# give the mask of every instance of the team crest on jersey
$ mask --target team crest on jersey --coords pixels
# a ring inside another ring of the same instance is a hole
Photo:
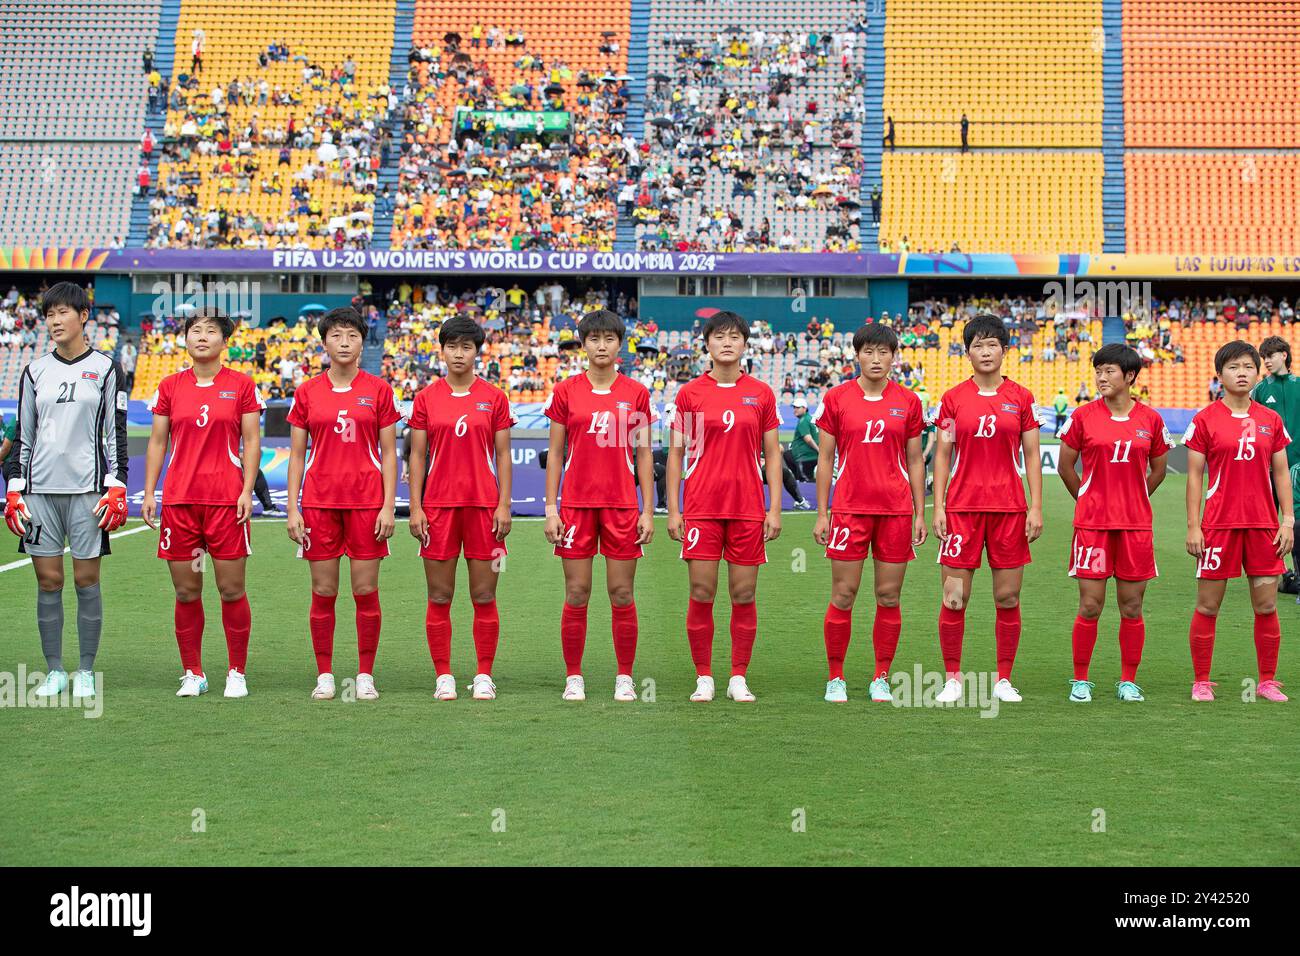
[[[741,400],[743,405],[751,406],[755,406],[759,403],[758,396],[743,396]]]
[[[1261,435],[1271,435],[1273,432],[1271,426],[1259,425],[1257,428],[1258,433]]]
[[[890,407],[890,415],[893,417],[905,417],[906,413],[904,409],[896,407]]]
[[[1146,430],[1142,429],[1136,429],[1135,432],[1136,436],[1141,439],[1151,439],[1152,433]]]
[[[99,373],[92,371],[83,371],[81,374],[81,379],[86,380],[97,381],[99,378]]]
[[[359,406],[373,408],[375,407],[375,398],[368,396],[359,396],[357,399],[357,405]]]
[[[1013,414],[1018,414],[1020,410],[1019,404],[1009,403],[1001,403],[1001,411]]]
[[[476,410],[483,412],[490,412],[492,407],[490,403],[484,402],[476,402]]]
[[[617,401],[615,404],[617,409],[624,411],[631,411],[633,405],[629,402],[623,401]]]
[[[219,394],[219,398],[225,400],[234,400],[236,397],[236,391],[220,391]]]

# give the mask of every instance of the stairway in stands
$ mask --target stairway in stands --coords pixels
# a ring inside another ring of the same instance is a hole
[[[395,18],[388,84],[399,96],[405,84],[409,66],[409,54],[412,46],[415,8],[415,0],[395,0]],[[390,197],[396,197],[398,181],[398,170],[402,153],[402,107],[399,101],[399,106],[388,118],[385,125],[390,137],[390,155],[379,171],[377,194],[388,188]],[[371,248],[390,249],[393,221],[393,211],[391,207],[385,212],[376,208],[373,224]]]
[[[1102,0],[1102,19],[1105,47],[1103,53],[1103,131],[1102,136],[1104,171],[1102,184],[1103,252],[1122,253],[1126,251],[1126,209],[1123,72],[1122,0]]]
[[[624,121],[625,133],[632,136],[640,146],[644,133],[645,103],[648,68],[648,37],[650,25],[651,0],[630,0],[630,36],[628,55],[627,72],[632,77],[628,84],[631,95]],[[621,215],[616,220],[615,251],[634,251],[636,246],[635,219]]]
[[[867,0],[868,30],[862,39],[865,43],[865,77],[864,92],[866,115],[863,125],[861,146],[864,163],[860,189],[861,214],[859,235],[862,249],[869,252],[878,249],[879,225],[872,222],[870,211],[870,196],[873,186],[881,181],[882,144],[884,121],[882,108],[885,76],[885,58],[884,39],[886,16],[886,0]]]
[[[151,193],[158,188],[158,169],[167,110],[167,99],[175,57],[175,38],[182,0],[163,0],[160,14],[158,34],[153,46],[155,67],[162,76],[162,97],[154,109],[146,109],[145,127],[151,131],[155,144],[150,161]],[[149,211],[148,198],[137,194],[132,201],[126,243],[127,247],[142,247],[148,239]]]

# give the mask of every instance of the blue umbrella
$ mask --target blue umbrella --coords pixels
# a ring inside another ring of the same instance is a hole
[[[299,311],[300,316],[306,315],[310,313],[323,313],[328,311],[324,305],[317,303],[309,303],[302,306]]]

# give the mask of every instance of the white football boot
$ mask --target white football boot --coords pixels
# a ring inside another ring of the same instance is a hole
[[[180,687],[175,695],[179,697],[196,697],[208,692],[208,683],[205,676],[193,674],[192,670],[187,669],[184,676],[180,680]]]
[[[691,702],[710,702],[714,699],[715,689],[715,684],[712,676],[698,676],[696,688],[690,698]]]
[[[749,689],[745,677],[741,675],[733,675],[729,681],[727,691],[727,696],[738,703],[748,703],[756,701],[755,695]]]
[[[562,699],[568,701],[585,701],[586,697],[585,692],[585,683],[582,675],[571,675],[566,678],[565,688],[562,694]]]
[[[311,699],[316,700],[330,700],[334,698],[336,690],[334,676],[330,673],[321,673],[318,677],[315,687],[311,694]]]
[[[437,676],[435,686],[434,699],[438,701],[452,701],[458,698],[454,676],[450,674],[442,674]]]
[[[993,688],[992,695],[995,699],[1005,702],[1022,702],[1022,697],[1016,688],[1012,686],[1008,679],[1002,678],[997,681]]]
[[[943,704],[948,704],[957,702],[962,698],[963,690],[962,682],[958,679],[954,677],[950,677],[946,681],[943,687],[935,697],[936,703]]]
[[[227,698],[242,698],[248,696],[248,692],[246,678],[244,674],[234,669],[230,669],[228,673],[223,696]]]
[[[475,675],[469,688],[472,692],[472,698],[476,700],[496,700],[496,686],[490,675],[481,673]]]
[[[369,701],[379,699],[379,693],[376,689],[373,676],[368,673],[359,673],[356,678],[356,699]]]
[[[635,685],[631,675],[623,674],[616,675],[616,678],[613,699],[618,702],[636,702],[637,696]]]

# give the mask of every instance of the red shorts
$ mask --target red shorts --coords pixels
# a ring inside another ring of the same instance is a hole
[[[1154,553],[1153,535],[1150,531],[1103,530],[1075,528],[1068,576],[1083,579],[1104,580],[1112,577],[1126,581],[1146,581],[1158,576]]]
[[[555,546],[554,553],[562,558],[585,559],[595,557],[599,546],[599,553],[608,559],[619,560],[634,560],[644,556],[643,547],[637,543],[637,525],[640,512],[635,508],[562,508],[559,513],[565,532],[560,543]]]
[[[305,531],[304,543],[298,548],[298,557],[313,561],[337,559],[345,554],[352,560],[368,560],[385,558],[390,554],[387,540],[377,541],[374,529],[380,508],[341,509],[340,508],[302,508]]]
[[[163,505],[159,516],[160,531],[158,557],[170,561],[191,561],[204,551],[214,560],[235,560],[252,554],[249,523],[238,523],[235,505],[185,504]]]
[[[429,523],[427,542],[423,543],[419,551],[421,558],[440,561],[457,559],[463,551],[465,559],[490,561],[507,554],[505,542],[496,539],[492,529],[494,508],[484,507],[461,507],[457,508],[424,508]]]
[[[835,560],[850,561],[865,560],[873,550],[876,560],[889,563],[904,563],[915,559],[916,555],[911,543],[912,535],[912,517],[908,515],[881,515],[843,514],[832,512],[830,534],[825,557]]]
[[[1247,577],[1281,576],[1285,570],[1282,558],[1277,555],[1273,539],[1277,533],[1275,530],[1254,528],[1248,529],[1235,528],[1231,529],[1204,529],[1205,548],[1197,566],[1197,579],[1224,580],[1239,577],[1244,572]]]
[[[687,560],[726,561],[733,564],[753,566],[765,564],[767,560],[763,535],[764,520],[760,519],[715,519],[685,518],[684,523],[684,536],[682,544],[681,559]]]
[[[947,512],[947,535],[940,543],[938,563],[944,566],[960,569],[978,569],[981,565],[981,553],[987,549],[990,568],[997,569],[1021,567],[1032,562],[1025,528],[1026,514],[1022,512]]]

